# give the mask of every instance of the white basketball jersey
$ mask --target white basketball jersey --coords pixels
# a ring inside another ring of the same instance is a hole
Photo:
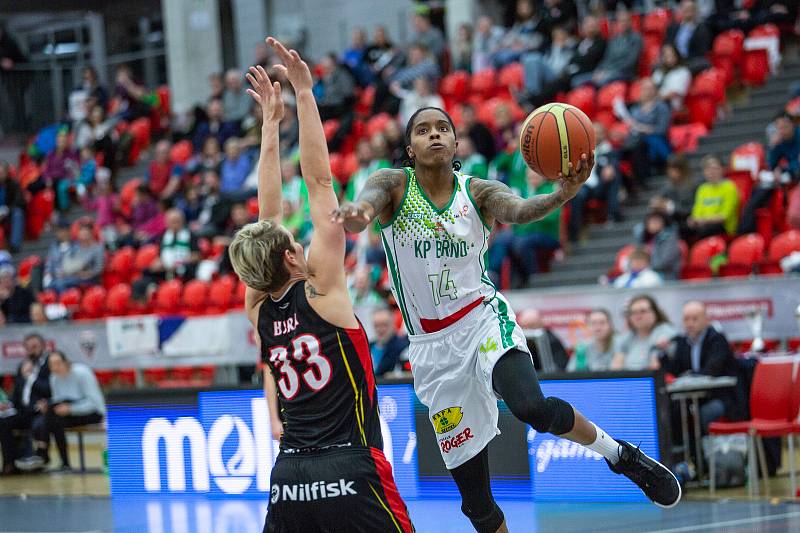
[[[497,292],[486,272],[486,255],[490,228],[485,223],[469,191],[470,177],[454,171],[454,190],[449,202],[441,209],[437,209],[419,184],[413,168],[403,168],[407,175],[406,186],[402,201],[389,222],[381,226],[382,239],[389,267],[393,294],[402,314],[409,335],[424,334],[446,326],[455,314],[479,300],[493,298]]]

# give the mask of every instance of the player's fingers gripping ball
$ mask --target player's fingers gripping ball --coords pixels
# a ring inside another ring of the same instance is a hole
[[[570,172],[569,162],[574,168],[578,168],[582,154],[591,155],[595,147],[595,135],[592,123],[586,114],[576,107],[561,103],[550,103],[537,108],[525,120],[520,131],[520,150],[524,160],[531,169],[551,180],[558,179],[560,173],[565,177]]]

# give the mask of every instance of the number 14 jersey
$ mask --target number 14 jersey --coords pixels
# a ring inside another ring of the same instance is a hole
[[[277,301],[268,296],[259,308],[258,331],[261,342],[261,357],[275,378],[284,431],[281,443],[281,450],[301,450],[343,445],[383,448],[378,411],[378,399],[367,336],[362,326],[352,329],[337,327],[322,319],[310,305],[305,294],[305,281],[299,281],[290,287],[284,295]]]
[[[381,236],[389,268],[393,294],[400,309],[409,335],[417,335],[440,330],[454,322],[482,301],[494,299],[497,292],[486,272],[486,254],[490,229],[485,223],[469,190],[471,177],[454,171],[454,189],[450,199],[443,208],[438,209],[428,197],[417,180],[414,169],[406,167],[406,186],[402,201],[389,221],[381,226]]]

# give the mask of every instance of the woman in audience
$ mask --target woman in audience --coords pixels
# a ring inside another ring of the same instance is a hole
[[[70,141],[68,133],[66,129],[57,132],[56,141],[56,145],[55,150],[48,155],[45,161],[40,178],[35,182],[29,186],[30,192],[34,193],[45,188],[49,188],[58,191],[60,180],[71,180],[76,178],[80,171],[80,165],[77,153],[70,146]],[[61,210],[68,208],[68,205],[56,205]]]
[[[404,123],[408,122],[413,114],[419,109],[426,107],[432,107],[443,108],[444,104],[440,95],[434,91],[428,78],[424,77],[419,77],[413,81],[413,87],[410,91],[405,89],[397,82],[391,84],[390,88],[392,93],[401,100],[399,111],[400,120]]]
[[[459,26],[458,35],[454,44],[452,52],[453,60],[453,70],[458,70],[470,72],[472,67],[473,41],[473,26],[468,23],[464,23]]]
[[[626,314],[628,331],[621,340],[620,351],[614,357],[611,368],[615,370],[623,369],[628,370],[659,369],[658,355],[662,350],[666,349],[677,331],[652,297],[648,295],[639,295],[631,299],[627,307]]]
[[[677,280],[681,266],[680,261],[681,257],[677,232],[674,228],[670,226],[668,218],[663,213],[656,211],[648,214],[645,219],[643,225],[638,225],[635,229],[637,244],[649,252],[650,256],[650,267],[665,280]]]
[[[650,79],[643,79],[640,86],[641,90],[639,102],[630,113],[622,112],[623,121],[630,127],[630,133],[626,141],[626,148],[631,154],[634,176],[642,183],[648,179],[654,165],[663,164],[671,152],[667,134],[671,118],[671,112],[669,107],[666,103],[659,99],[656,87]]]
[[[103,165],[112,170],[112,174],[116,167],[116,144],[118,140],[118,135],[114,129],[117,120],[111,119],[107,119],[104,108],[98,104],[92,107],[86,120],[81,122],[77,127],[75,135],[75,144],[78,149],[82,149],[86,147],[92,147],[96,151],[103,154]]]
[[[674,45],[670,44],[664,44],[661,50],[661,55],[659,64],[654,71],[651,78],[658,90],[658,97],[668,103],[673,111],[682,110],[685,96],[688,92],[692,79],[691,71],[683,63]]]
[[[620,353],[620,338],[615,332],[610,312],[603,308],[598,308],[591,311],[587,318],[587,325],[591,335],[591,340],[578,344],[567,366],[567,371],[602,371],[609,370],[615,354]]]
[[[695,195],[700,183],[692,175],[687,158],[683,153],[671,154],[667,160],[666,171],[668,181],[656,195],[651,199],[650,208],[668,216],[677,224],[680,236],[685,239],[688,233],[687,220],[691,213],[694,203]]]

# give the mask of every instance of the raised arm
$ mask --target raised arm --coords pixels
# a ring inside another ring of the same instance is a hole
[[[405,172],[397,169],[380,169],[373,173],[369,178],[355,202],[345,202],[337,209],[331,213],[331,220],[344,226],[345,230],[349,233],[357,233],[363,231],[376,217],[380,216],[386,221],[391,217],[393,205],[393,196],[405,186]]]
[[[246,76],[253,88],[246,90],[261,107],[263,120],[260,153],[258,164],[258,192],[259,220],[270,219],[279,224],[282,220],[282,190],[279,147],[279,125],[284,113],[284,108],[281,96],[281,87],[279,82],[271,82],[266,70],[260,66],[250,68]]]
[[[344,266],[345,244],[345,235],[341,226],[330,220],[329,213],[338,208],[338,202],[333,187],[328,150],[322,124],[316,102],[312,92],[312,77],[307,65],[294,50],[289,51],[277,40],[270,38],[266,41],[276,52],[283,64],[275,66],[284,72],[294,88],[296,97],[299,127],[300,161],[301,173],[308,189],[310,214],[314,231],[308,254],[308,266],[316,289],[323,293],[332,288],[336,287],[346,290]]]

